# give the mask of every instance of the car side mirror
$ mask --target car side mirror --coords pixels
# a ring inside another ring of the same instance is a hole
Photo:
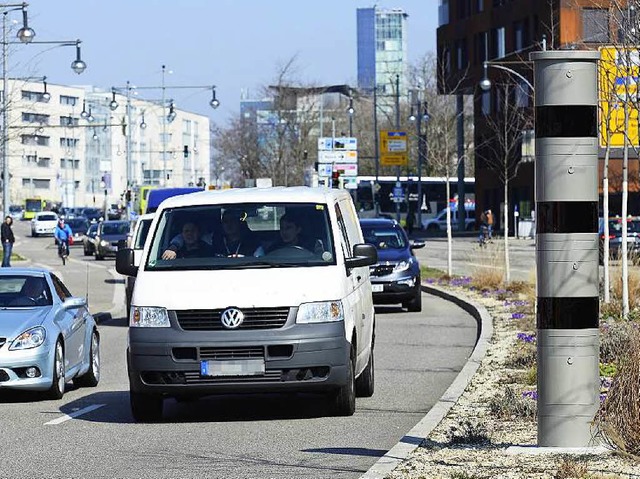
[[[425,241],[413,240],[410,243],[410,248],[411,250],[420,249],[425,247]]]
[[[63,301],[62,306],[63,310],[75,309],[86,306],[87,303],[85,298],[79,297],[69,297]]]
[[[122,275],[131,276],[137,276],[137,272],[138,270],[134,262],[134,250],[130,248],[119,249],[116,253],[116,271]]]
[[[366,244],[356,244],[353,248],[353,257],[345,259],[345,264],[348,269],[358,267],[369,266],[377,263],[378,259],[377,249],[373,245],[364,243]]]

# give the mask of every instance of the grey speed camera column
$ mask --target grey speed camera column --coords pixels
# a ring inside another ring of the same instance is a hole
[[[593,444],[591,423],[599,406],[599,365],[598,224],[597,68],[598,51],[542,51],[531,54],[535,75],[535,107],[536,163],[535,168],[536,212],[538,424],[538,447],[585,447]]]

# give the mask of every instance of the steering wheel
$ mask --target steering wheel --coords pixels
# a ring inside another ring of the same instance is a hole
[[[12,300],[8,305],[11,306],[18,306],[18,307],[22,306],[26,307],[31,306],[36,306],[38,301],[34,298],[26,296],[21,296]]]

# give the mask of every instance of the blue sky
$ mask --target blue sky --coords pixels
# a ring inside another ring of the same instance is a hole
[[[72,84],[91,84],[105,88],[125,85],[127,80],[139,86],[161,86],[161,64],[167,65],[166,85],[216,85],[221,107],[216,111],[209,109],[210,92],[187,89],[168,91],[179,107],[207,115],[219,124],[238,111],[242,88],[257,93],[260,85],[272,83],[279,66],[296,56],[300,80],[315,84],[356,83],[356,8],[374,6],[363,1],[329,0],[28,0],[29,25],[35,30],[37,40],[82,40],[83,59],[88,63],[87,71],[78,77],[69,67],[76,54],[73,47],[56,48],[38,55],[45,47],[36,45],[12,47],[10,58],[10,76],[47,75],[49,83]],[[381,8],[403,8],[408,14],[408,47],[410,61],[436,49],[437,0],[377,1]],[[158,99],[161,92],[144,91],[143,98]],[[9,14],[11,20],[21,23],[20,11]],[[13,66],[17,61],[30,64],[29,69]]]

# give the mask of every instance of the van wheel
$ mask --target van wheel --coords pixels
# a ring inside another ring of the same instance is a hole
[[[355,391],[354,368],[354,363],[352,355],[350,354],[347,366],[347,380],[346,384],[333,393],[332,401],[333,411],[336,416],[350,416],[354,414],[355,410],[355,401],[356,395]]]
[[[359,397],[371,397],[374,393],[374,384],[375,386],[374,378],[374,350],[372,346],[367,365],[360,375],[356,381],[356,395]]]
[[[136,422],[141,422],[146,423],[157,422],[162,419],[163,411],[163,397],[158,395],[153,395],[130,391],[130,403],[132,414]]]

